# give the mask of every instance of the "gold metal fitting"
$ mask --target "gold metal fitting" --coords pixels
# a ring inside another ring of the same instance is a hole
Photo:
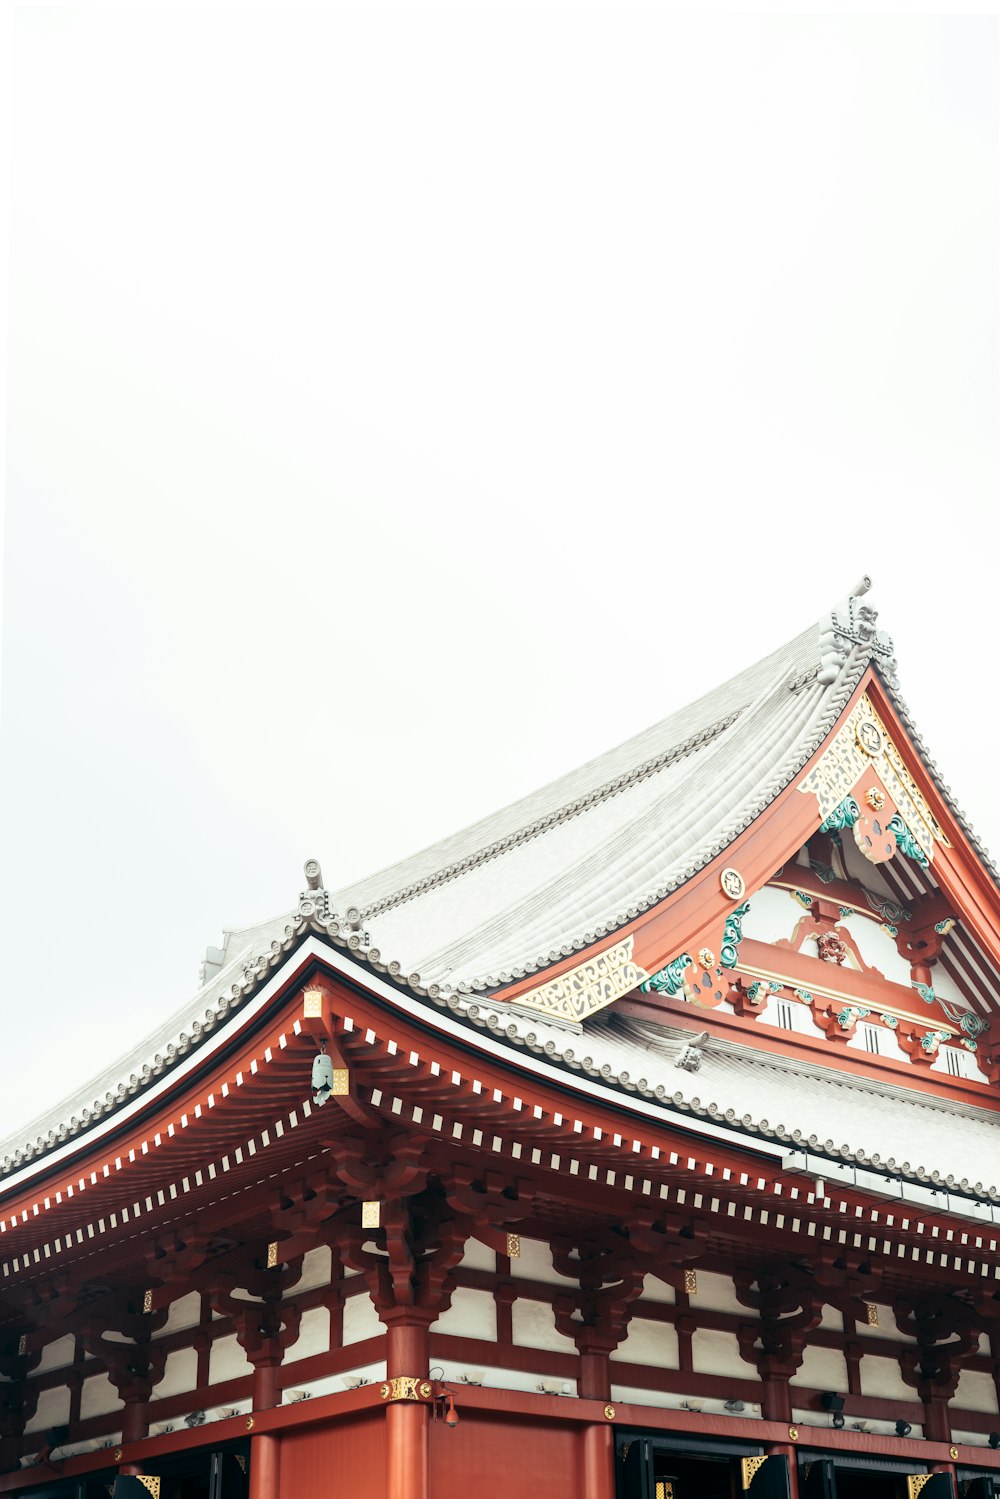
[[[362,1227],[372,1229],[379,1228],[381,1224],[381,1203],[377,1201],[362,1202]]]
[[[432,1385],[426,1380],[410,1376],[399,1376],[385,1382],[380,1386],[380,1397],[387,1402],[401,1401],[422,1401],[429,1400],[433,1393]]]
[[[507,1233],[506,1239],[507,1243],[506,1253],[508,1258],[519,1258],[521,1255],[521,1241],[519,1233]]]
[[[698,1286],[696,1269],[685,1269],[683,1279],[683,1288],[685,1293],[689,1295],[697,1294]]]
[[[615,1419],[616,1411],[614,1405],[610,1404],[606,1404],[604,1408],[604,1415],[607,1420],[611,1421]]]
[[[267,1251],[266,1268],[271,1269],[276,1268],[279,1262],[278,1255],[278,1244],[276,1240],[268,1244]]]
[[[716,956],[712,949],[704,947],[698,951],[698,960],[702,967],[706,968],[710,968],[714,966],[716,961]]]

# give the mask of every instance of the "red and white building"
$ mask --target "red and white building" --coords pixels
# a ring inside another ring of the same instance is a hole
[[[525,800],[344,892],[328,891],[313,861],[296,909],[208,951],[199,992],[133,1055],[0,1148],[0,1488],[45,1498],[310,1499],[342,1493],[354,1499],[678,1499],[1000,1493],[1000,882],[928,754],[901,698],[891,646],[859,591],[818,625],[689,707]]]

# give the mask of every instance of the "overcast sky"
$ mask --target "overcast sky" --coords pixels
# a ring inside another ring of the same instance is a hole
[[[612,6],[580,12],[539,3],[527,9],[25,8],[15,12],[2,724],[3,1049],[0,1053],[0,1135],[56,1101],[194,993],[200,955],[222,932],[294,905],[306,857],[319,857],[329,885],[344,884],[511,800],[652,722],[801,630],[870,571],[881,625],[896,638],[903,687],[927,741],[986,844],[1000,853],[996,736],[998,421],[998,26],[987,19],[683,19]]]

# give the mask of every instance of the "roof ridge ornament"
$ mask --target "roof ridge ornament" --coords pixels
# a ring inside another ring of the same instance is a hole
[[[853,649],[857,647],[875,661],[893,686],[897,685],[893,641],[889,635],[876,629],[877,611],[860,601],[872,586],[872,578],[866,574],[858,582],[845,600],[819,620],[820,666],[817,679],[822,686],[833,685]]]
[[[306,880],[307,888],[299,894],[298,914],[307,921],[325,922],[330,916],[329,893],[323,884],[321,866],[317,859],[307,859],[303,870]]]

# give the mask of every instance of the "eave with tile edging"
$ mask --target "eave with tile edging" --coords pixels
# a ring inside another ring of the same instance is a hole
[[[152,1228],[164,1208],[179,1214],[218,1194],[224,1172],[204,1166],[205,1144],[225,1124],[228,1139],[214,1149],[231,1153],[233,1177],[270,1176],[290,1158],[306,1154],[306,1139],[316,1153],[336,1119],[301,1106],[287,1114],[291,1068],[301,1071],[303,1093],[311,1045],[295,1022],[302,984],[323,972],[342,1014],[334,1034],[350,1066],[363,1071],[361,1102],[445,1145],[470,1147],[516,1172],[531,1164],[558,1172],[567,1185],[625,1195],[627,1202],[691,1207],[759,1228],[783,1241],[846,1245],[881,1255],[902,1274],[918,1262],[925,1277],[961,1272],[987,1285],[1000,1280],[1000,1225],[972,1225],[944,1211],[897,1204],[849,1187],[818,1201],[799,1175],[782,1165],[789,1143],[749,1138],[707,1111],[686,1113],[676,1099],[632,1098],[631,1105],[603,1079],[576,1083],[547,1059],[528,1052],[519,1062],[497,1044],[477,1047],[470,1064],[469,1032],[447,1015],[421,1017],[405,1011],[382,983],[374,995],[314,939],[295,964],[282,1016],[212,1080],[213,1094],[174,1100],[175,1117],[158,1119],[144,1136],[118,1146],[119,1154],[78,1166],[77,1179],[49,1188],[46,1196],[2,1203],[0,1297],[22,1280],[100,1249],[103,1240]],[[278,1055],[285,1060],[282,1079],[269,1071]],[[69,1246],[64,1241],[66,1220],[76,1223]],[[79,1227],[81,1200],[92,1220]]]

